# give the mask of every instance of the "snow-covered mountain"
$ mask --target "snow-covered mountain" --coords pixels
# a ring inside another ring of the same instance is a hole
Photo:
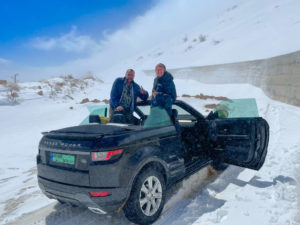
[[[0,69],[0,74],[19,73],[23,80],[37,80],[54,76],[72,74],[80,77],[90,71],[102,78],[115,76],[124,72],[125,68],[144,69],[152,69],[157,62],[164,62],[168,68],[174,68],[215,64],[258,59],[275,56],[300,50],[299,40],[300,36],[300,2],[296,0],[212,0],[208,1],[202,0],[191,0],[187,1],[177,0],[163,0],[143,15],[135,19],[128,25],[112,33],[105,34],[105,40],[95,40],[93,50],[88,56],[53,66],[43,67],[22,67],[14,64],[4,65]],[[74,36],[74,40],[82,36]]]
[[[24,77],[33,75],[37,76],[44,75],[50,76],[64,74],[72,74],[80,77],[88,71],[92,71],[102,79],[114,77],[122,73],[128,68],[141,69],[152,69],[157,62],[164,62],[168,68],[174,68],[216,64],[258,59],[284,54],[300,50],[300,13],[300,2],[296,0],[225,0],[200,1],[196,0],[185,1],[177,0],[166,0],[161,2],[142,16],[138,17],[122,29],[107,35],[105,40],[99,41],[95,47],[96,50],[87,57],[52,67],[40,68],[29,68],[24,71]]]
[[[153,68],[153,63],[160,61],[165,63],[170,68],[174,68],[228,63],[266,58],[300,50],[300,44],[298,41],[300,37],[300,2],[296,0],[266,0],[262,1],[254,0],[249,1],[239,0],[220,1],[215,0],[211,1],[199,1],[198,6],[192,12],[198,11],[197,16],[191,15],[193,21],[189,23],[194,25],[186,28],[175,29],[175,34],[144,52],[136,58],[136,65],[142,68]],[[176,19],[170,28],[166,26],[167,30],[176,26]],[[180,18],[185,15],[178,15]]]

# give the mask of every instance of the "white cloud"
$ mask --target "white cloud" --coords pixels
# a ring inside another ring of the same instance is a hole
[[[41,76],[54,76],[71,73],[75,75],[81,75],[91,70],[97,75],[111,79],[111,76],[121,76],[129,66],[138,69],[150,69],[159,61],[166,63],[169,68],[175,67],[207,65],[231,61],[250,60],[266,57],[265,52],[274,56],[283,53],[287,53],[299,49],[299,38],[300,32],[295,28],[299,23],[290,24],[291,20],[299,21],[299,14],[297,10],[300,4],[298,0],[290,0],[285,8],[281,7],[280,13],[273,6],[273,0],[260,1],[234,0],[161,0],[158,4],[143,15],[136,18],[123,28],[111,33],[103,31],[104,40],[95,40],[85,35],[79,35],[75,26],[70,32],[55,38],[43,38],[35,39],[35,47],[46,50],[59,48],[71,52],[90,51],[90,56],[63,63],[57,66],[28,68],[27,74]],[[204,34],[210,39],[202,44],[195,44],[192,51],[186,52],[185,50],[192,40]],[[221,44],[216,46],[212,44],[212,40],[224,40]],[[260,20],[266,23],[259,25],[255,18],[259,15]],[[189,43],[183,44],[183,38],[187,35],[189,39]],[[235,10],[227,11],[235,5],[239,6]],[[158,57],[153,56],[163,52],[162,56]],[[143,60],[135,60],[142,56]]]
[[[109,34],[104,31],[106,39],[99,42],[99,51],[96,51],[89,57],[69,62],[57,67],[61,74],[64,70],[74,74],[89,70],[98,71],[103,71],[110,68],[115,67],[121,62],[124,62],[131,57],[136,55],[145,53],[145,50],[149,50],[157,45],[168,41],[176,36],[180,36],[184,37],[187,32],[202,23],[205,23],[207,19],[211,19],[211,17],[217,17],[218,13],[224,8],[224,5],[231,5],[221,0],[215,0],[211,2],[195,0],[184,1],[182,0],[163,0],[143,15],[138,17],[131,21],[131,23],[121,29]],[[56,70],[52,66],[51,71]],[[233,2],[237,0],[227,0]],[[219,7],[215,7],[217,3]],[[203,32],[201,29],[199,33]]]
[[[176,36],[184,37],[187,32],[200,24],[205,23],[208,18],[215,17],[225,5],[231,5],[227,2],[243,1],[247,0],[214,0],[210,1],[200,0],[160,0],[157,5],[147,11],[144,15],[136,17],[126,26],[114,32],[110,33],[103,31],[104,40],[95,40],[88,36],[84,35],[79,35],[75,26],[69,33],[53,38],[35,38],[31,45],[42,50],[50,50],[59,48],[69,52],[77,52],[90,51],[91,54],[87,57],[67,62],[56,66],[40,68],[30,68],[29,74],[37,73],[38,71],[45,76],[50,76],[71,73],[75,75],[83,74],[90,70],[98,74],[102,73],[105,77],[110,76],[110,73],[103,74],[103,71],[114,70],[118,67],[120,71],[126,70],[127,62],[131,57],[139,56],[159,44],[167,42]],[[138,66],[130,64],[130,68]],[[199,30],[200,33],[205,31]]]
[[[9,64],[11,61],[3,58],[0,58],[0,64]]]
[[[62,49],[67,52],[71,52],[80,53],[87,51],[94,51],[99,48],[98,47],[98,43],[90,37],[86,35],[78,35],[77,28],[76,26],[73,26],[70,32],[62,35],[58,37],[51,38],[47,37],[38,37],[33,39],[30,43],[30,45],[38,49],[47,51],[55,49]]]

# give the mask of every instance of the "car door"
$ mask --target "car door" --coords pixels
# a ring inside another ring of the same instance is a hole
[[[209,138],[212,148],[210,152],[213,159],[217,159],[229,164],[235,165],[247,168],[258,170],[261,168],[264,163],[267,152],[269,137],[269,127],[267,121],[260,117],[256,117],[254,118],[227,118],[210,120],[208,128],[209,130]]]

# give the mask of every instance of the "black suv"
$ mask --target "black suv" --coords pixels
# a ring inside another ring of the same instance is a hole
[[[39,146],[39,153],[37,157],[38,181],[40,187],[46,196],[56,199],[60,202],[86,207],[96,213],[105,214],[110,212],[123,210],[127,218],[134,223],[147,224],[154,222],[160,215],[164,206],[166,189],[171,185],[196,172],[208,165],[220,166],[225,163],[258,170],[263,164],[266,156],[269,136],[269,127],[266,121],[261,117],[221,118],[218,111],[212,112],[206,117],[183,101],[176,101],[173,107],[173,118],[169,117],[165,110],[156,107],[151,109],[149,101],[139,102],[134,112],[140,124],[136,125],[111,123],[101,124],[101,120],[97,122],[43,133]]]

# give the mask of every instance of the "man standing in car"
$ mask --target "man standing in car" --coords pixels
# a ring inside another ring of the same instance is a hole
[[[136,83],[134,82],[135,72],[133,69],[128,69],[126,72],[125,77],[121,77],[116,79],[112,87],[110,98],[110,105],[112,113],[111,119],[114,123],[114,115],[122,115],[123,120],[126,120],[122,122],[136,124],[138,120],[132,115],[136,105],[137,97],[139,97],[143,100],[146,100],[149,96],[147,91],[142,88]]]
[[[173,80],[173,76],[167,71],[165,65],[161,63],[160,63],[155,66],[156,77],[154,80],[154,82],[152,94],[151,105],[152,107],[159,106],[165,109],[169,115],[170,116],[172,116],[172,105],[175,101],[177,96],[176,91],[175,85]]]

